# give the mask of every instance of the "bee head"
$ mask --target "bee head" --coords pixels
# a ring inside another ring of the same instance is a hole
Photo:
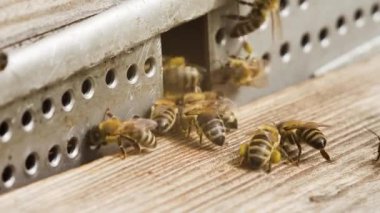
[[[94,126],[88,130],[86,134],[86,140],[88,143],[88,145],[93,147],[95,146],[96,148],[100,147],[104,142],[105,144],[105,134],[104,132],[100,130],[98,126]]]

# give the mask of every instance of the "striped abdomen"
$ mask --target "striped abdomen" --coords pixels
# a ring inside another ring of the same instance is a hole
[[[327,141],[325,136],[320,130],[315,128],[310,128],[312,129],[299,129],[297,133],[301,139],[302,140],[309,145],[316,149],[320,150],[324,149],[325,146]]]
[[[173,126],[176,120],[177,112],[178,114],[178,109],[174,106],[167,106],[162,105],[160,106],[154,107],[151,115],[151,119],[157,122],[157,127],[156,129],[159,134],[167,133]]]
[[[202,130],[202,131],[209,140],[215,144],[221,146],[224,144],[226,130],[222,120],[219,117],[216,113],[201,113],[201,114],[197,116],[197,120],[198,124]]]
[[[230,34],[230,37],[234,38],[246,35],[253,32],[259,28],[265,21],[266,17],[266,11],[264,7],[266,5],[258,4],[256,3],[252,8],[251,12],[247,15],[245,20],[242,20],[237,23],[233,28]]]
[[[189,66],[183,66],[175,68],[164,70],[163,80],[164,82],[164,90],[166,93],[181,94],[188,92],[195,92],[200,85],[200,74],[196,68]]]
[[[250,166],[254,169],[258,169],[268,163],[271,157],[273,147],[269,139],[266,134],[262,133],[261,134],[257,134],[252,137],[248,147],[247,154],[247,161]]]
[[[129,134],[125,135],[124,136],[136,143],[145,148],[155,148],[157,144],[156,141],[156,139],[154,135],[150,130],[139,128],[135,128],[131,131],[129,131]]]

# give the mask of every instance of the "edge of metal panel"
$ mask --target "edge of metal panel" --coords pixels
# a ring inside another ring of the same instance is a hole
[[[16,98],[24,96],[47,85],[66,78],[83,68],[91,66],[102,60],[103,58],[110,57],[156,35],[184,22],[191,20],[225,4],[226,0],[196,0],[186,1],[168,0],[164,1],[150,0],[130,0],[117,7],[111,9],[89,19],[71,26],[59,33],[42,39],[28,46],[8,52],[8,64],[5,70],[0,73],[0,105],[4,105]],[[28,82],[23,80],[28,78]]]

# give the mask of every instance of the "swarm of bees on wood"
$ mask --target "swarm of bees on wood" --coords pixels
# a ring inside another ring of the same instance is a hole
[[[86,137],[89,145],[97,148],[109,144],[117,144],[124,158],[127,156],[127,148],[131,147],[138,153],[144,150],[153,150],[157,145],[156,136],[164,136],[176,128],[188,138],[194,128],[199,138],[199,144],[203,143],[205,137],[208,141],[217,146],[227,145],[226,134],[238,128],[238,120],[235,114],[233,102],[221,93],[214,91],[202,91],[201,83],[207,70],[200,66],[190,63],[182,56],[163,57],[163,75],[164,97],[155,101],[151,107],[149,118],[143,118],[136,116],[130,119],[122,120],[118,118],[107,109],[103,121],[89,130]],[[249,138],[239,146],[240,165],[255,170],[262,169],[269,173],[273,164],[277,164],[283,161],[287,161],[291,164],[299,165],[302,153],[302,143],[319,151],[321,155],[326,161],[331,162],[331,158],[326,151],[327,139],[321,129],[330,126],[312,121],[292,120],[286,120],[275,123],[268,123],[260,125],[249,133]],[[219,77],[219,83],[225,84],[229,82],[237,86],[251,86],[259,88],[267,85],[267,77],[265,71],[264,60],[252,57],[253,47],[245,40],[241,48],[249,55],[245,58],[230,56],[225,64],[216,73]],[[272,22],[272,34],[281,34],[281,25],[278,13],[279,7],[279,0],[257,0],[253,2],[237,1],[241,4],[251,7],[251,11],[245,16],[237,15],[225,15],[225,18],[237,20],[236,25],[231,30],[229,34],[231,38],[242,37],[257,30],[265,21],[270,14]],[[376,161],[380,160],[380,144],[379,144]],[[380,142],[380,136],[373,131],[368,130],[375,135]]]

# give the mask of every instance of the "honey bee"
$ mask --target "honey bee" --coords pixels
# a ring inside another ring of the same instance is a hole
[[[151,110],[150,119],[154,120],[157,124],[156,132],[159,134],[163,134],[168,132],[173,126],[175,124],[178,112],[178,108],[175,101],[171,99],[167,98],[161,98],[156,101],[151,108]]]
[[[264,87],[268,85],[268,79],[265,70],[264,60],[253,57],[245,58],[246,59],[233,56],[230,56],[226,65],[222,67],[222,71],[225,77],[224,76],[225,81],[231,81],[234,85],[239,86],[251,86],[255,87],[260,88]]]
[[[204,105],[193,105],[189,106],[186,106],[182,115],[182,120],[185,120],[187,123],[187,136],[189,136],[192,127],[194,126],[199,137],[199,143],[202,144],[203,139],[203,135],[213,143],[220,146],[224,145],[225,139],[226,129],[223,122],[220,117],[218,113],[213,109],[204,108]]]
[[[265,124],[260,126],[252,133],[253,135],[251,138],[250,142],[241,144],[240,147],[239,152],[241,159],[241,164],[247,164],[250,168],[255,169],[263,168],[268,174],[271,170],[271,165],[279,163],[282,159],[282,155],[287,158],[287,156],[280,146],[281,135],[275,125]]]
[[[278,0],[256,0],[253,2],[248,2],[240,0],[238,2],[243,5],[251,6],[251,10],[246,16],[236,15],[226,15],[226,17],[238,21],[238,22],[232,29],[230,33],[230,37],[235,38],[243,36],[253,32],[259,28],[265,21],[270,12],[271,18],[271,22],[273,35],[281,36],[281,24],[279,15],[279,11],[280,1]]]
[[[211,110],[212,109],[216,111],[222,120],[227,130],[228,131],[232,129],[238,129],[238,122],[236,117],[232,109],[233,104],[231,100],[225,97],[220,93],[212,91],[208,92],[190,93],[185,94],[183,98],[183,102],[185,106],[193,105],[199,109],[206,108]]]
[[[87,139],[90,146],[94,146],[98,149],[101,145],[105,145],[115,143],[119,146],[124,158],[126,157],[126,144],[132,146],[139,154],[142,149],[153,149],[157,146],[156,140],[154,134],[150,131],[157,127],[157,123],[153,120],[141,118],[136,116],[129,120],[123,121],[115,116],[107,109],[105,115],[105,119],[97,126],[93,127],[88,131],[87,135]]]
[[[164,58],[163,72],[164,92],[166,97],[175,97],[177,98],[188,92],[197,92],[201,91],[200,85],[202,80],[202,76],[201,72],[206,72],[202,67],[194,65],[188,65],[186,62],[184,57],[170,57],[165,59]]]
[[[380,143],[380,137],[377,133],[370,129],[365,128],[367,129],[366,130],[370,132],[376,136],[378,140]],[[379,161],[380,157],[380,144],[379,142],[378,148],[378,154],[375,160],[375,161]]]
[[[183,96],[182,100],[182,104],[186,105],[187,104],[191,104],[196,103],[201,101],[210,100],[216,100],[220,99],[223,95],[223,94],[213,91],[205,91],[203,92],[195,92],[187,93]]]
[[[312,147],[320,151],[320,155],[328,161],[331,161],[331,158],[325,150],[325,145],[326,147],[327,140],[324,134],[317,128],[322,127],[329,127],[326,125],[314,122],[310,122],[295,120],[288,120],[290,121],[280,122],[277,126],[282,138],[281,144],[288,143],[292,144],[296,144],[298,148],[298,152],[297,163],[299,163],[301,154],[302,154],[302,149],[300,143],[303,142]]]

